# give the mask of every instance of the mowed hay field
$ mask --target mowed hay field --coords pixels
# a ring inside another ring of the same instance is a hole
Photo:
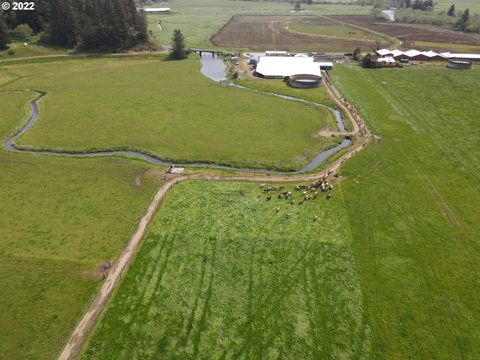
[[[1,191],[0,230],[0,359],[55,359],[101,282],[100,266],[104,261],[114,260],[134,230],[138,220],[145,210],[158,185],[156,177],[145,163],[118,159],[75,159],[7,153],[2,150],[0,154],[0,187]],[[3,139],[25,120],[29,109],[27,103],[34,95],[29,92],[0,92],[0,137],[3,145]]]
[[[341,52],[350,51],[356,47],[365,48],[375,47],[377,40],[383,47],[388,47],[391,43],[386,37],[336,22],[325,17],[303,16],[233,16],[229,22],[210,38],[212,44],[221,47],[246,48],[253,50],[267,50],[272,49],[298,51],[320,51]]]
[[[341,173],[348,178],[340,187],[348,214],[355,257],[358,265],[362,288],[378,358],[453,359],[475,359],[480,357],[480,303],[477,295],[480,291],[480,274],[477,269],[480,258],[480,191],[480,131],[478,125],[478,105],[480,69],[465,72],[446,69],[445,64],[408,66],[400,69],[365,70],[355,65],[338,66],[331,74],[331,78],[347,99],[358,108],[374,133],[381,137],[344,166]]]
[[[198,59],[194,58],[182,61],[166,61],[163,56],[150,58],[130,58],[69,60],[11,65],[5,68],[22,78],[8,86],[16,89],[33,88],[46,91],[47,95],[40,102],[40,118],[34,126],[18,140],[18,145],[40,149],[79,151],[106,149],[136,149],[150,153],[167,160],[191,162],[197,161],[254,167],[265,167],[289,170],[298,169],[307,164],[318,152],[335,144],[335,140],[315,137],[319,130],[326,127],[336,128],[333,116],[328,110],[215,83],[199,73],[200,65]]]
[[[369,327],[365,320],[365,313],[354,259],[352,255],[349,227],[340,196],[328,200],[323,196],[300,205],[275,198],[268,202],[258,184],[195,181],[180,183],[169,193],[139,251],[84,351],[82,359],[138,359],[287,358],[344,358],[369,357],[371,348]],[[296,203],[302,192],[295,192]],[[317,222],[312,221],[315,214],[320,218]]]

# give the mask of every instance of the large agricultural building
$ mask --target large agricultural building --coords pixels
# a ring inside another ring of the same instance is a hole
[[[445,52],[443,53],[437,53],[431,50],[429,51],[420,51],[412,49],[407,51],[382,49],[376,51],[377,55],[384,57],[392,57],[396,60],[406,59],[410,61],[446,61],[450,60],[469,61],[473,62],[480,61],[480,54],[465,54]]]
[[[258,62],[256,69],[256,74],[266,78],[284,78],[289,76],[302,74],[303,75],[311,75],[321,77],[321,72],[320,65],[314,61],[313,57],[293,56],[260,56]]]

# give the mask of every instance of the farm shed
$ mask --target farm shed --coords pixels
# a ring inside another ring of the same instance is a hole
[[[480,54],[457,53],[444,52],[446,53],[441,53],[442,56],[449,60],[469,61],[470,62],[480,62]]]
[[[259,58],[256,70],[257,75],[268,78],[282,78],[297,74],[321,76],[319,64],[313,61],[313,57],[292,57],[270,56],[263,56]]]
[[[321,70],[333,70],[333,62],[331,61],[319,61],[321,62],[316,62],[320,67]]]
[[[390,56],[385,56],[387,57],[381,57],[377,59],[377,63],[379,67],[392,67],[396,66],[396,62],[394,58]]]
[[[143,10],[148,13],[170,13],[170,8],[164,7],[166,8],[144,8]]]
[[[286,51],[266,51],[265,54],[265,56],[290,56],[290,54]]]

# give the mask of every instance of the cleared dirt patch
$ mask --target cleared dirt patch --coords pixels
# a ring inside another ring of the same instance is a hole
[[[248,48],[252,50],[265,50],[270,49],[300,51],[324,51],[339,52],[350,51],[357,47],[370,48],[375,46],[378,37],[365,31],[359,36],[345,36],[339,29],[338,23],[324,17],[307,16],[303,17],[295,16],[233,16],[219,31],[210,38],[210,42],[216,46],[234,48]],[[305,33],[310,31],[303,32],[297,27],[296,31],[290,31],[289,27],[291,23],[298,24],[303,24],[314,27],[309,30],[315,31],[315,26],[320,26],[317,33]],[[389,46],[388,42],[382,41],[381,46]],[[348,31],[356,33],[362,31],[352,29]]]
[[[379,20],[367,15],[352,15],[348,16],[330,16],[332,19],[355,25],[377,32],[386,34],[397,38],[401,40],[404,48],[413,47],[420,49],[436,49],[433,43],[450,44],[460,44],[480,46],[480,35],[463,33],[446,28],[429,25],[409,24],[395,23]],[[414,42],[429,42],[428,46],[420,46]]]

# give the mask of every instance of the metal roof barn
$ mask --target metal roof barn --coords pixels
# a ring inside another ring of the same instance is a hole
[[[321,76],[320,67],[317,62],[315,64],[313,57],[291,57],[269,56],[261,56],[257,65],[256,72],[263,77],[272,78],[282,78],[293,75],[300,74]]]
[[[164,8],[144,8],[143,10],[148,13],[166,13],[170,12],[170,8],[166,8],[168,7]]]

